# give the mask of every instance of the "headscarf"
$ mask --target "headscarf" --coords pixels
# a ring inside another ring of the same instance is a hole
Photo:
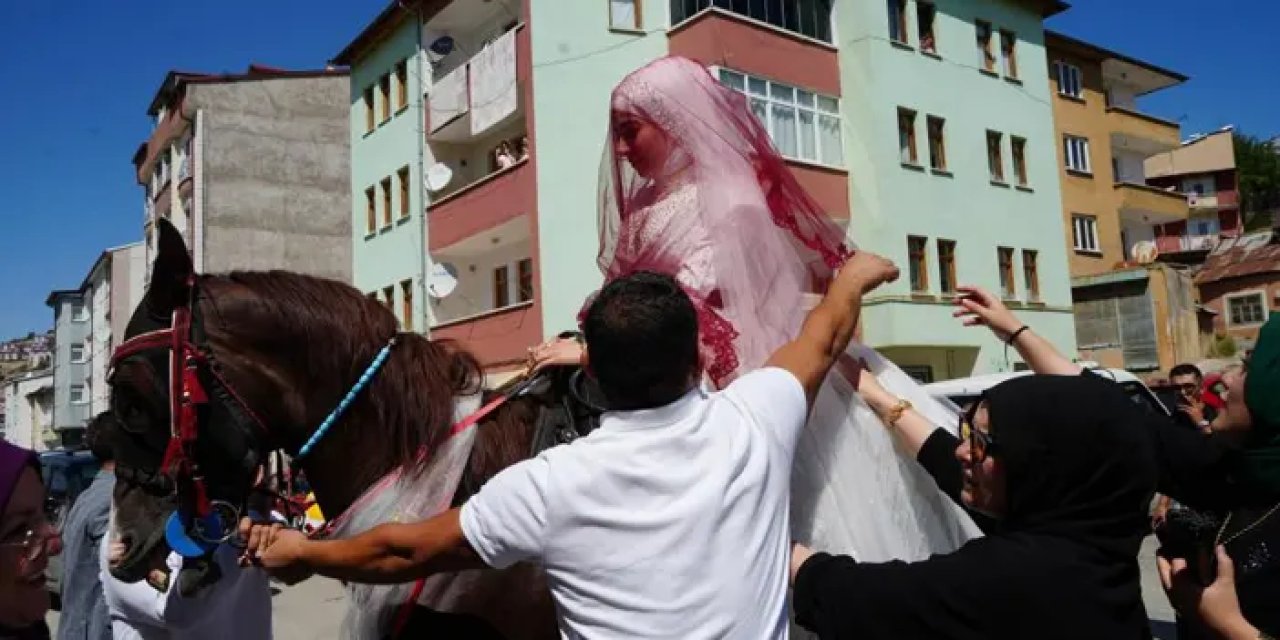
[[[1256,345],[1249,360],[1244,393],[1246,406],[1252,418],[1252,425],[1238,458],[1237,478],[1255,489],[1274,495],[1280,493],[1280,313],[1273,313],[1260,330]]]
[[[991,454],[1005,469],[1007,504],[1001,528],[954,551],[917,562],[859,563],[851,558],[819,555],[808,561],[797,576],[793,601],[800,623],[826,637],[853,637],[871,640],[910,638],[944,638],[970,640],[1041,638],[1141,638],[1147,630],[1137,555],[1149,526],[1147,511],[1158,477],[1156,451],[1137,408],[1114,382],[1092,376],[1026,376],[998,385],[985,394],[994,444]]]
[[[1142,428],[1136,408],[1114,383],[1091,376],[1029,376],[1012,379],[991,389],[986,395],[993,439],[998,443],[995,454],[1004,465],[1008,505],[1002,528],[1009,532],[1054,534],[1087,541],[1091,545],[1129,558],[1136,552],[1149,527],[1147,507],[1156,485],[1158,470],[1154,449]]]
[[[36,453],[27,449],[21,448],[6,441],[0,440],[0,515],[6,509],[23,471],[29,467],[35,469],[38,474],[40,469],[39,459]]]

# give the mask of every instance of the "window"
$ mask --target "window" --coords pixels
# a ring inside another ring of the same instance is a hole
[[[901,365],[901,371],[920,384],[929,384],[935,381],[932,367],[928,365]]]
[[[956,242],[951,240],[945,240],[939,239],[937,243],[939,263],[939,277],[940,291],[944,294],[950,294],[956,292],[957,284],[955,254]]]
[[[888,8],[889,31],[889,35],[892,41],[908,45],[907,17],[906,0],[888,0],[887,4]]]
[[[1019,186],[1027,186],[1028,182],[1026,160],[1025,156],[1026,140],[1015,136],[1011,136],[1011,142],[1013,162],[1013,167],[1016,181]]]
[[[752,111],[765,127],[774,143],[784,156],[834,166],[843,166],[843,147],[839,103],[837,99],[726,69],[719,69],[719,77],[724,85],[747,96]]]
[[[519,302],[528,302],[533,300],[534,292],[534,275],[532,259],[522,259],[517,264],[518,286],[518,298]]]
[[[1017,55],[1016,48],[1017,38],[1015,33],[1007,30],[1000,30],[1000,36],[1001,52],[1004,77],[1008,78],[1016,79],[1018,75]]]
[[[1263,324],[1267,318],[1267,306],[1264,292],[1256,291],[1227,297],[1229,316],[1228,320],[1231,326],[1253,326]]]
[[[413,321],[414,316],[413,303],[413,283],[411,278],[400,282],[401,295],[402,317],[402,325],[405,331],[413,331],[414,324]]]
[[[70,402],[73,404],[84,404],[88,402],[88,397],[86,391],[86,385],[82,384],[72,384],[70,387]]]
[[[1013,299],[1016,295],[1016,286],[1014,280],[1013,249],[1004,247],[998,247],[998,260],[1000,284],[1002,295],[1005,299]]]
[[[394,313],[394,286],[388,286],[383,289],[383,303],[386,308]]]
[[[82,363],[87,361],[85,344],[80,343],[76,343],[71,345],[70,346],[70,360],[74,363]]]
[[[917,14],[919,45],[921,52],[936,53],[937,49],[935,26],[936,18],[936,7],[931,3],[922,1],[917,3]]]
[[[995,74],[996,62],[995,55],[992,49],[992,41],[993,33],[991,24],[983,21],[977,21],[975,24],[978,59],[979,68],[984,71]]]
[[[1089,144],[1088,139],[1069,135],[1064,135],[1064,147],[1066,168],[1070,170],[1082,173],[1091,173],[1089,154]]]
[[[930,154],[930,166],[934,171],[947,171],[944,131],[945,125],[945,119],[929,115],[927,119],[927,129]]]
[[[1060,61],[1055,63],[1055,68],[1058,86],[1058,94],[1077,99],[1082,98],[1081,70],[1077,67]]]
[[[88,316],[87,310],[82,302],[72,302],[70,312],[72,321],[79,322],[88,321]]]
[[[909,270],[910,283],[912,292],[921,293],[928,291],[926,248],[927,248],[927,239],[919,236],[908,236]]]
[[[640,10],[640,3],[636,0],[610,0],[610,28],[629,31],[642,29]]]
[[[1023,272],[1028,301],[1038,302],[1040,299],[1040,293],[1038,277],[1038,252],[1034,250],[1023,250],[1022,254]]]
[[[409,217],[410,211],[409,166],[400,169],[397,173],[398,188],[400,204],[399,211],[401,219]]]
[[[1095,253],[1100,253],[1097,235],[1097,220],[1095,216],[1079,214],[1072,214],[1072,228],[1073,248],[1077,251]]]
[[[833,40],[831,28],[834,0],[670,0],[670,25],[676,25],[713,6],[721,10],[733,13],[817,40],[831,44]]]
[[[391,181],[389,177],[381,181],[382,196],[383,226],[390,226],[392,222],[392,202]]]
[[[367,233],[371,234],[375,232],[377,228],[377,214],[375,187],[370,187],[365,191],[367,210]]]
[[[363,100],[365,108],[366,120],[366,133],[372,132],[376,128],[376,123],[374,99],[374,90],[370,87],[365,90],[363,94]]]
[[[381,117],[381,122],[385,123],[390,119],[391,115],[390,75],[385,75],[380,79],[379,86],[379,98],[381,107],[380,111]]]
[[[493,269],[493,309],[499,309],[504,308],[510,305],[509,276],[509,268],[505,265]]]
[[[898,108],[898,122],[900,161],[907,164],[919,165],[915,133],[915,126],[916,112],[902,108]]]
[[[989,130],[986,133],[989,173],[991,181],[999,183],[1005,183],[1002,150],[1002,133]]]
[[[407,61],[400,61],[395,68],[396,100],[396,107],[397,111],[407,107],[408,103]]]

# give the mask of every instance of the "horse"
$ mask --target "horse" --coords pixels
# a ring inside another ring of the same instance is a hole
[[[398,330],[396,318],[386,307],[344,283],[281,271],[196,274],[181,235],[163,219],[158,226],[158,250],[147,292],[131,318],[110,370],[110,409],[122,425],[116,442],[117,478],[113,499],[112,541],[123,543],[126,552],[108,568],[113,576],[128,583],[141,580],[170,547],[164,528],[179,514],[230,508],[232,521],[259,498],[265,464],[272,451],[305,456],[296,460],[324,514],[345,514],[369,488],[391,473],[411,477],[425,472],[457,420],[455,402],[481,394],[482,373],[476,359],[456,344]],[[399,635],[409,637],[427,630],[442,637],[558,638],[553,604],[541,570],[528,564],[505,570],[470,571],[434,577]],[[599,423],[599,396],[578,373],[561,370],[544,377],[541,385],[503,403],[482,418],[451,503],[458,506],[496,473],[546,447],[582,435]],[[181,593],[193,594],[219,578],[207,555],[187,560],[177,578]],[[192,516],[178,519],[188,530],[200,522]],[[380,638],[393,630],[381,627]]]

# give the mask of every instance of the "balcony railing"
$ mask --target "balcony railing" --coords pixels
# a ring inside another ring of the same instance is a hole
[[[1213,210],[1233,207],[1238,206],[1239,199],[1237,190],[1224,190],[1212,194],[1200,195],[1192,193],[1188,195],[1188,204],[1193,209],[1204,209]]]
[[[1185,194],[1175,191],[1169,191],[1142,184],[1127,182],[1119,182],[1113,186],[1120,198],[1120,209],[1122,213],[1134,213],[1164,221],[1186,220],[1189,214],[1188,205]]]
[[[1177,148],[1180,144],[1180,129],[1179,125],[1125,106],[1110,106],[1106,108],[1109,127],[1113,133],[1142,142],[1140,147],[1146,151],[1165,150]]]
[[[1188,235],[1181,236],[1162,236],[1156,238],[1156,246],[1160,253],[1175,253],[1197,251],[1210,251],[1217,245],[1219,238],[1215,235]]]

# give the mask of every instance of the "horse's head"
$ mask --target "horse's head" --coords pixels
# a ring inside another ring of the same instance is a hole
[[[114,444],[117,463],[112,541],[123,544],[126,551],[111,566],[112,575],[129,583],[142,579],[171,548],[165,539],[166,525],[175,512],[188,532],[202,514],[230,514],[224,507],[243,508],[269,445],[264,421],[230,385],[214,355],[215,347],[210,328],[210,311],[202,277],[195,275],[191,258],[178,232],[165,220],[158,221],[158,252],[146,296],[133,314],[111,366],[111,408],[122,427]],[[277,381],[241,369],[240,380],[253,380],[253,397],[260,398],[282,392]],[[206,539],[222,538],[225,532],[200,529]]]

